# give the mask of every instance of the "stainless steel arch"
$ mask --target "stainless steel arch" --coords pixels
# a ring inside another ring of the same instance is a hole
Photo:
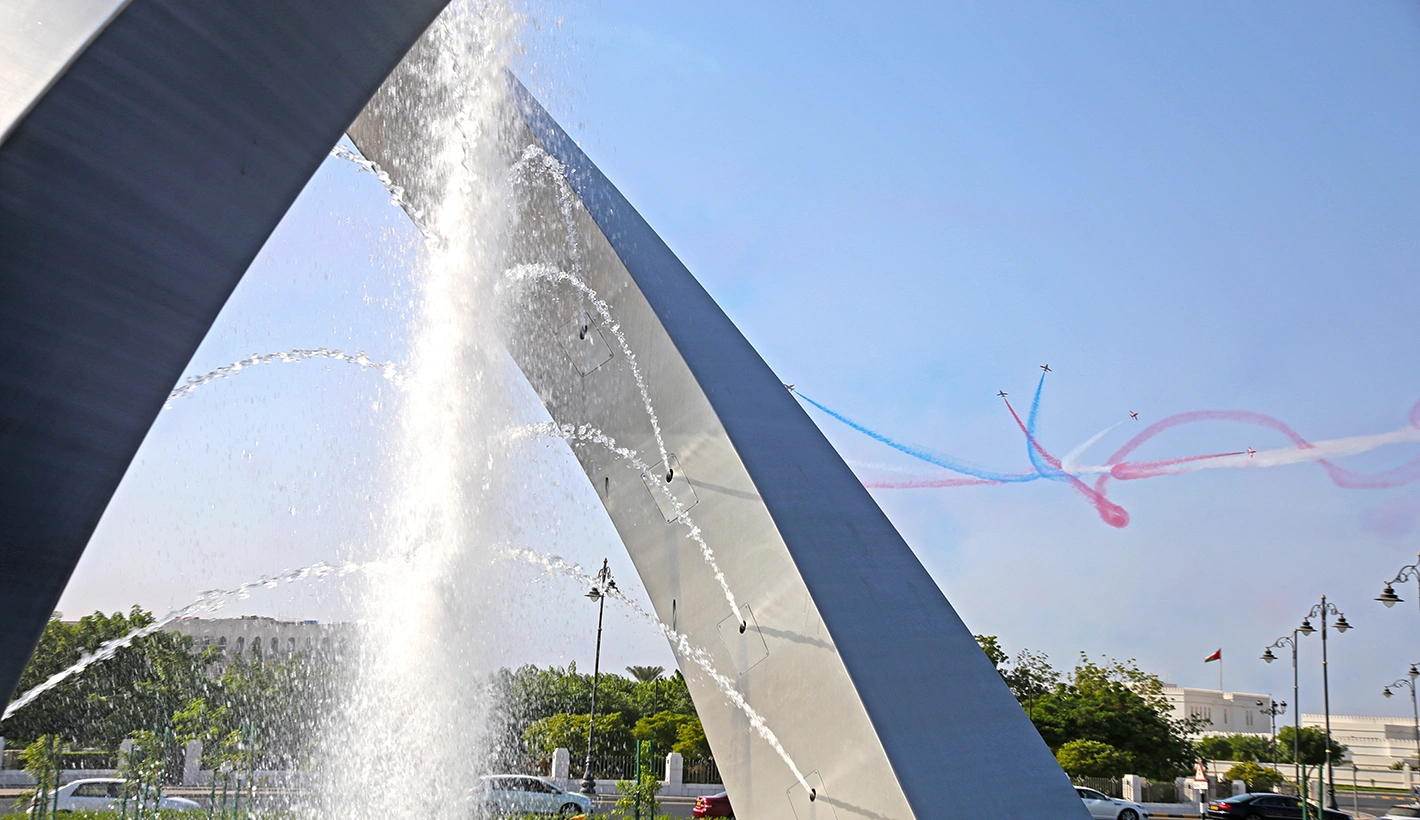
[[[0,8],[0,69],[23,80],[0,94],[0,610],[0,694],[8,694],[108,500],[170,389],[239,277],[326,152],[442,6],[444,0],[208,0],[19,0]],[[975,794],[992,793],[995,813],[1009,818],[1086,817],[1063,775],[942,594],[879,509],[754,350],[648,225],[524,90],[513,85],[524,136],[561,162],[577,198],[589,283],[609,299],[641,362],[671,450],[677,482],[695,520],[715,547],[742,609],[730,614],[698,554],[640,473],[591,446],[574,448],[635,560],[659,615],[715,656],[804,770],[816,801],[719,693],[691,674],[710,740],[741,817],[925,817],[960,811]],[[550,289],[531,294],[533,308],[514,354],[558,421],[597,426],[645,454],[650,430],[617,348],[546,358],[570,329],[599,331]],[[378,99],[352,131],[364,151],[381,161],[397,154],[400,121],[380,118]],[[60,29],[48,52],[30,46],[37,22]],[[545,212],[555,203],[533,199],[527,208]]]
[[[509,152],[533,145],[556,160],[572,190],[582,277],[608,303],[638,362],[660,422],[670,464],[664,463],[628,359],[599,316],[562,280],[531,285],[510,343],[513,355],[558,424],[596,428],[643,455],[644,472],[592,442],[573,442],[574,451],[626,545],[660,618],[709,652],[755,710],[764,717],[806,778],[807,788],[711,682],[681,661],[737,815],[748,818],[927,818],[963,811],[974,795],[993,794],[993,813],[1009,818],[1086,817],[1086,812],[1057,763],[965,626],[900,535],[785,387],[669,248],[516,79],[509,78],[519,125]],[[410,100],[422,95],[419,45],[349,131],[354,142],[421,202],[435,193],[421,190],[418,150],[409,133]],[[714,551],[741,609],[737,619],[675,509],[653,486],[669,474],[675,495]],[[527,196],[522,221],[558,225],[563,218],[553,185]],[[541,256],[571,261],[554,247]]]

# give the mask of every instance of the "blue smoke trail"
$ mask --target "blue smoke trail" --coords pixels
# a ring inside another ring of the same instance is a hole
[[[1033,481],[1046,476],[1041,472],[1031,473],[1000,473],[942,454],[921,446],[903,443],[857,422],[823,405],[795,390],[795,395],[805,402],[853,429],[910,456],[960,474],[984,480],[1007,483],[1019,483]]]
[[[1066,474],[1045,461],[1035,444],[1038,415],[1046,373],[1042,371],[1029,412],[1026,427],[1026,444],[1028,457],[1038,473],[1041,477],[1059,480],[1067,478]]]

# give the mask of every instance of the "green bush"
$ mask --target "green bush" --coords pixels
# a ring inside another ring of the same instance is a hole
[[[1118,777],[1128,772],[1132,763],[1130,756],[1109,744],[1091,740],[1075,740],[1062,745],[1056,754],[1057,760],[1066,773],[1072,776],[1097,777]]]
[[[1284,781],[1284,777],[1274,769],[1262,766],[1255,762],[1242,762],[1228,769],[1224,776],[1228,780],[1239,780],[1246,781],[1248,792],[1261,792],[1270,791]]]

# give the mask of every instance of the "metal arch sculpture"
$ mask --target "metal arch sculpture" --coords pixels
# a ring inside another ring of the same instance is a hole
[[[7,72],[35,55],[16,45],[39,17],[63,34],[46,42],[53,53],[0,98],[0,604],[0,692],[8,694],[96,523],[167,393],[252,258],[329,149],[443,5],[443,0],[391,4],[375,0],[232,0],[199,4],[171,0],[69,0],[55,5],[19,4],[1,12],[0,51]],[[766,719],[804,774],[803,782],[715,689],[692,673],[692,690],[719,766],[741,817],[924,818],[954,812],[973,794],[996,794],[993,811],[1008,818],[1085,817],[1084,809],[1038,735],[931,578],[855,477],[755,351],[651,228],[525,90],[512,81],[524,139],[558,160],[575,195],[587,283],[607,298],[646,372],[644,383],[663,420],[668,461],[643,472],[589,444],[573,447],[627,546],[660,617],[713,654],[743,697]],[[580,313],[546,286],[535,286],[513,354],[558,422],[593,425],[643,453],[658,451],[624,353],[606,341],[600,317]],[[740,606],[733,614],[665,497],[648,486],[662,471],[711,544]],[[401,122],[384,116],[378,97],[350,131],[362,150],[395,172]],[[548,219],[557,202],[531,197],[525,216]],[[604,346],[588,357],[571,340]]]

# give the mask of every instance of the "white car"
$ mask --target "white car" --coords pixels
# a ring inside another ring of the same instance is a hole
[[[120,790],[124,781],[120,779],[104,778],[75,780],[58,788],[56,805],[54,794],[49,796],[50,804],[59,812],[88,811],[117,811],[120,806]],[[166,810],[194,810],[202,808],[198,802],[185,798],[165,795],[160,799],[159,808]]]
[[[1083,801],[1086,808],[1095,820],[1147,820],[1149,814],[1141,804],[1110,797],[1096,790],[1077,786],[1075,789]]]
[[[522,775],[493,775],[482,777],[470,794],[476,808],[483,814],[526,814],[559,815],[563,817],[593,814],[594,809],[592,799],[580,793],[565,791],[554,784],[541,778]]]

